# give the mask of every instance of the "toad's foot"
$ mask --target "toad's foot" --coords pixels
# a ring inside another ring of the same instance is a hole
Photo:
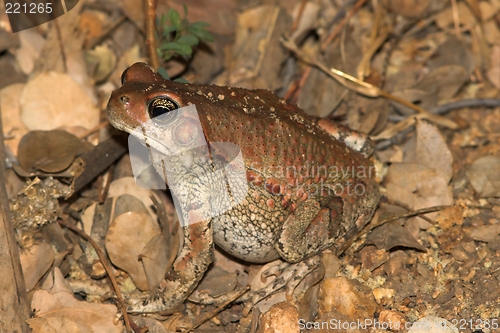
[[[182,249],[166,277],[161,283],[153,297],[145,300],[135,299],[128,300],[129,305],[126,312],[133,313],[145,313],[170,312],[180,306],[187,298],[198,284],[213,259],[213,241],[212,228],[210,220],[206,220],[198,223],[191,224],[184,228],[184,244]]]
[[[324,268],[321,262],[320,256],[314,256],[297,263],[291,263],[283,262],[277,265],[272,266],[262,272],[261,278],[264,283],[270,276],[275,276],[275,278],[263,287],[257,290],[248,292],[248,295],[251,296],[250,302],[247,303],[242,315],[247,316],[251,309],[254,305],[270,296],[283,288],[286,288],[286,296],[288,300],[291,300],[294,292],[298,285],[308,276],[313,273],[315,273],[314,282],[310,285],[314,285],[316,282],[320,281],[324,274]]]

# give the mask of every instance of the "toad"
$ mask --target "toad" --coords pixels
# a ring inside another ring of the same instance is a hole
[[[255,90],[207,85],[188,84],[165,80],[144,63],[136,63],[122,74],[122,87],[113,92],[107,107],[107,114],[112,125],[135,136],[149,148],[151,160],[155,169],[164,179],[170,188],[183,229],[184,245],[152,299],[130,303],[129,312],[154,312],[170,310],[183,303],[197,285],[212,261],[215,244],[233,256],[250,263],[265,263],[280,258],[289,263],[297,263],[316,255],[329,248],[339,248],[369,222],[379,202],[379,192],[373,165],[367,157],[371,151],[370,141],[356,132],[351,132],[329,120],[313,118],[298,108],[266,90]]]

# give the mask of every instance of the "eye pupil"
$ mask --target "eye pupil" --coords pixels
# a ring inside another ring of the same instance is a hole
[[[177,112],[171,112],[179,108],[179,105],[173,100],[169,98],[165,97],[159,97],[150,101],[148,108],[149,115],[151,119],[157,123],[162,123],[166,121],[172,120],[176,116]]]

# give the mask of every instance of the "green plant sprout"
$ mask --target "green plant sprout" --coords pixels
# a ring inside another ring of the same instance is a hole
[[[188,59],[192,54],[194,46],[198,45],[200,41],[207,42],[213,42],[214,38],[212,34],[204,29],[210,25],[205,22],[198,22],[190,23],[187,19],[187,8],[184,4],[184,17],[182,18],[177,10],[171,9],[158,20],[157,24],[159,32],[157,38],[159,47],[157,51],[160,56],[165,62],[175,56],[180,56]]]

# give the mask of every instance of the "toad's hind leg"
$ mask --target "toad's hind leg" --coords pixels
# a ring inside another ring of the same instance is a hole
[[[150,313],[168,311],[173,310],[183,303],[199,283],[205,272],[213,260],[213,237],[212,224],[210,220],[201,221],[184,227],[184,246],[174,262],[170,271],[161,283],[154,297],[144,300],[129,300],[129,304],[127,311],[131,313]]]
[[[332,221],[329,208],[322,208],[319,202],[315,200],[310,199],[301,203],[297,208],[285,221],[280,235],[275,245],[276,249],[282,258],[288,262],[294,263],[316,254],[325,249],[333,245],[336,236],[335,231],[337,228],[331,224],[337,221]]]

